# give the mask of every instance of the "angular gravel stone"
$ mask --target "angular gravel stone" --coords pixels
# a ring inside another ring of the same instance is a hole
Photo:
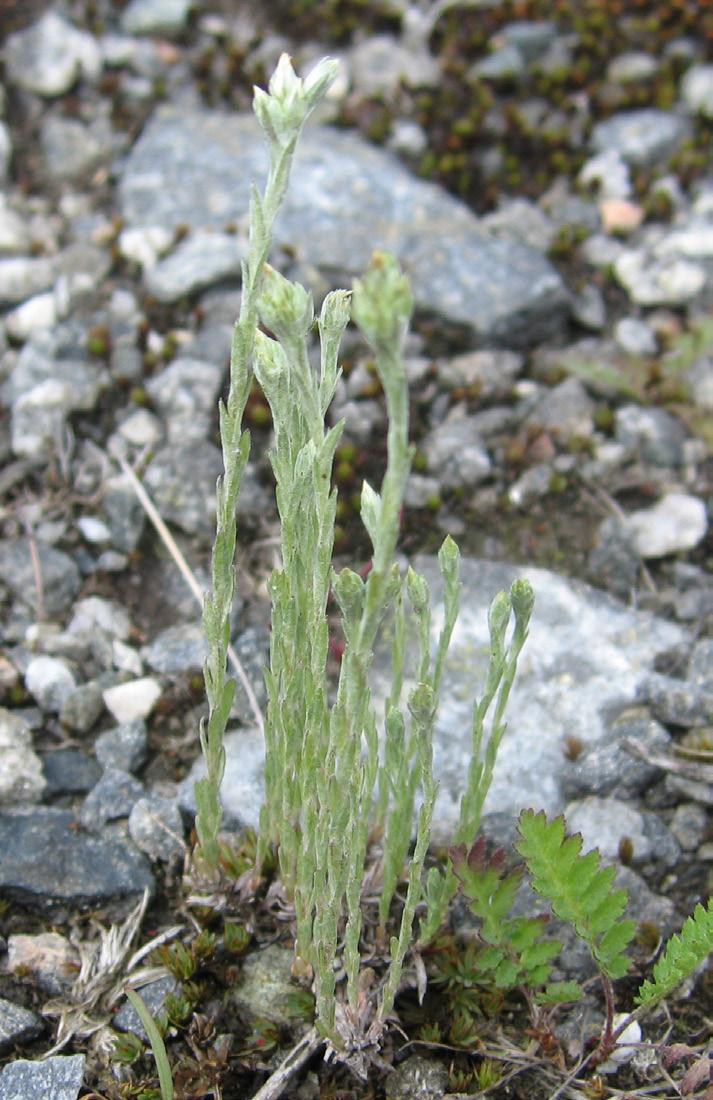
[[[0,997],[0,1054],[5,1054],[18,1043],[28,1042],[42,1034],[44,1027],[42,1020],[33,1012]],[[0,1100],[23,1100],[27,1093],[10,1092],[7,1071],[19,1063],[13,1062],[6,1066],[0,1074]],[[37,1093],[38,1100],[45,1100],[48,1093]]]
[[[208,649],[202,625],[197,624],[182,624],[168,628],[160,633],[150,645],[144,647],[141,652],[142,657],[153,671],[165,675],[178,675],[202,670]]]
[[[140,768],[146,758],[148,747],[146,725],[140,718],[119,725],[100,734],[95,743],[95,751],[97,759],[104,768],[120,769],[127,772],[133,772]]]
[[[47,175],[50,180],[71,181],[81,185],[100,163],[104,154],[104,148],[87,126],[75,119],[51,116],[44,119],[41,126],[40,143],[45,161]]]
[[[239,278],[241,273],[241,261],[247,257],[247,241],[233,235],[210,232],[196,232],[180,243],[170,255],[145,271],[145,282],[148,291],[160,302],[171,303],[221,281]]]
[[[168,439],[171,443],[185,443],[207,439],[216,414],[217,400],[223,378],[223,370],[216,365],[190,358],[179,358],[150,380],[145,388],[166,424]]]
[[[700,114],[707,118],[713,118],[713,65],[707,64],[705,65],[693,65],[686,71],[681,82],[680,91],[683,102],[692,113]]]
[[[103,696],[106,707],[119,724],[145,718],[149,715],[161,694],[160,684],[154,679],[148,676],[117,685],[104,691]]]
[[[48,795],[65,794],[86,794],[95,786],[101,775],[101,769],[96,760],[77,749],[61,749],[57,751],[45,753],[42,758],[43,773],[47,784]]]
[[[684,851],[693,851],[699,846],[706,836],[709,816],[704,807],[695,803],[685,803],[676,807],[670,825],[670,830]]]
[[[562,768],[562,791],[567,798],[575,799],[585,795],[615,795],[623,799],[631,799],[643,793],[660,776],[660,769],[626,747],[628,742],[652,755],[665,755],[671,741],[671,736],[662,725],[641,708],[627,710],[613,721],[604,739],[588,746],[574,761],[568,760]]]
[[[16,305],[50,288],[56,277],[56,268],[53,261],[43,258],[18,257],[0,258],[0,306]]]
[[[448,1091],[449,1077],[447,1067],[441,1062],[416,1055],[408,1057],[391,1072],[386,1080],[385,1093],[387,1100],[440,1100]]]
[[[689,662],[688,671],[688,680],[700,689],[713,694],[713,638],[705,637],[698,640],[694,645]]]
[[[396,251],[411,277],[417,305],[486,341],[528,346],[559,330],[569,310],[569,299],[559,275],[541,254],[513,242],[488,239],[475,215],[440,188],[415,178],[390,155],[352,134],[317,126],[306,129],[298,149],[290,189],[276,228],[276,243],[298,248],[302,259],[342,278],[363,272],[375,247]],[[266,157],[255,120],[251,116],[167,108],[156,112],[130,153],[119,186],[121,207],[128,226],[163,226],[172,230],[184,223],[199,229],[221,230],[242,217],[247,209],[250,183],[265,176]],[[212,165],[208,183],[203,166]]]
[[[146,887],[153,895],[155,883],[144,856],[123,841],[90,835],[78,830],[76,816],[68,811],[49,808],[40,808],[27,812],[17,811],[0,814],[0,886],[7,895],[35,908],[43,909],[54,904],[92,904],[141,894]]]
[[[122,13],[120,23],[122,31],[128,35],[160,34],[167,35],[178,33],[185,27],[190,11],[194,4],[194,0],[132,0]]]
[[[25,672],[25,685],[43,711],[58,713],[77,686],[73,674],[64,661],[54,657],[38,656],[31,660]]]
[[[596,847],[605,861],[613,861],[619,858],[620,844],[625,838],[633,843],[633,861],[637,863],[645,862],[655,855],[654,851],[645,831],[643,814],[632,806],[618,799],[590,796],[584,799],[572,802],[564,809],[568,833],[581,832],[584,840],[583,852]]]
[[[41,1061],[28,1061],[19,1059],[5,1066],[0,1075],[0,1100],[77,1100],[82,1085],[86,1058],[82,1053],[71,1056],[54,1056]]]
[[[222,472],[222,457],[217,447],[207,441],[199,441],[194,443],[165,445],[156,454],[145,475],[145,483],[162,517],[169,523],[174,523],[187,533],[199,535],[212,540],[215,521],[215,491],[217,478]]]
[[[492,463],[472,417],[464,417],[446,421],[432,431],[421,443],[421,448],[426,456],[429,470],[438,477],[444,488],[474,487],[489,478],[492,468]]]
[[[64,701],[60,710],[60,720],[63,726],[81,733],[86,733],[90,731],[100,716],[104,708],[102,689],[99,683],[94,680],[78,687],[68,695]]]
[[[182,817],[175,801],[153,796],[138,800],[131,809],[128,822],[129,832],[136,846],[152,860],[167,862],[175,861],[184,857],[186,848],[183,838],[184,829]]]
[[[101,54],[98,44],[92,35],[80,31],[54,12],[48,11],[43,17],[26,29],[10,36],[5,45],[5,61],[9,80],[24,90],[49,98],[61,95],[69,90],[78,78],[96,79],[101,70]]]
[[[80,962],[78,951],[63,935],[52,932],[33,935],[18,934],[9,936],[7,947],[7,970],[19,977],[30,975],[43,991],[51,996],[57,996],[66,991],[74,982]]]
[[[167,995],[175,996],[181,992],[181,984],[173,977],[168,975],[155,981],[148,983],[140,988],[140,994],[152,1016],[156,1017],[164,1008]],[[125,1000],[112,1019],[112,1027],[120,1031],[132,1032],[145,1042],[148,1038],[142,1023],[136,1011],[129,1001]]]
[[[707,691],[693,683],[658,673],[651,673],[641,685],[641,697],[649,706],[656,717],[668,725],[686,728],[704,727],[713,723],[713,692]]]
[[[682,422],[662,408],[647,408],[640,405],[626,404],[616,409],[614,420],[614,438],[629,448],[636,457],[662,467],[680,466],[684,460],[684,444],[688,434]]]
[[[20,717],[5,708],[0,708],[0,805],[30,803],[39,801],[45,790],[46,782],[42,772],[42,762],[33,750],[32,743],[32,735],[29,725]]]
[[[656,259],[646,252],[641,250],[633,251],[627,250],[613,263],[616,277],[636,303],[647,306],[681,306],[692,302],[702,291],[706,282],[706,272],[700,264],[673,256]]]
[[[24,341],[40,330],[51,329],[57,324],[58,314],[56,298],[53,292],[46,292],[29,299],[5,316],[5,324],[7,333],[13,340]]]
[[[60,616],[71,604],[79,589],[80,583],[79,571],[74,561],[63,552],[42,542],[37,542],[36,547],[39,558],[43,589],[42,597],[45,614],[53,618]],[[35,575],[30,547],[26,539],[0,540],[0,580],[15,596],[23,601],[32,611],[36,610],[37,595],[35,585]]]
[[[705,537],[708,525],[705,503],[698,498],[684,493],[668,493],[652,507],[630,513],[626,518],[625,524],[632,537],[635,548],[644,559],[653,559],[696,547]]]
[[[688,120],[670,112],[646,108],[621,112],[594,126],[592,133],[592,145],[597,152],[616,151],[626,162],[639,166],[650,166],[665,159],[677,150],[691,133],[691,126]]]
[[[127,772],[114,768],[107,768],[96,785],[85,799],[79,815],[80,820],[86,828],[95,831],[108,822],[128,817],[134,804],[146,794],[142,784]]]

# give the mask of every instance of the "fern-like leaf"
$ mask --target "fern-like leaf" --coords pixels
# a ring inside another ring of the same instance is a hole
[[[679,935],[674,935],[669,939],[663,954],[654,967],[653,974],[653,981],[644,981],[635,1000],[637,1004],[649,1004],[657,1002],[667,996],[697,968],[713,952],[713,898],[709,898],[707,909],[698,903],[693,914],[684,924]]]
[[[624,976],[630,963],[624,951],[635,933],[635,922],[618,920],[626,907],[627,895],[625,890],[612,890],[615,868],[600,868],[598,851],[594,850],[581,856],[582,838],[580,834],[566,836],[564,817],[559,817],[549,822],[545,814],[528,810],[521,814],[518,824],[521,839],[515,846],[525,860],[531,875],[534,889],[549,901],[555,914],[572,924],[578,936],[585,941],[601,971],[611,979]]]
[[[462,844],[450,850],[454,873],[460,881],[471,910],[482,922],[479,933],[484,946],[477,957],[477,969],[492,975],[497,989],[508,989],[520,986],[535,990],[549,981],[552,961],[563,948],[559,941],[541,939],[546,917],[509,917],[522,876],[522,868],[517,868],[507,873],[505,852],[500,848],[487,858],[485,838],[480,836],[469,851]]]

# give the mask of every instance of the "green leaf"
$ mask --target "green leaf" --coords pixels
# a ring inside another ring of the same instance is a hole
[[[595,850],[581,856],[582,835],[566,836],[564,817],[559,817],[549,822],[544,813],[527,810],[520,815],[518,826],[521,838],[515,847],[525,859],[535,890],[548,899],[556,915],[572,924],[578,936],[585,941],[602,972],[612,979],[626,974],[629,963],[624,951],[634,934],[635,926],[632,921],[618,921],[626,903],[626,891],[612,890],[615,868],[599,868],[599,853]]]
[[[653,981],[644,981],[636,997],[636,1004],[652,1004],[666,997],[704,962],[713,951],[713,898],[709,898],[706,908],[699,904],[683,926],[680,933],[671,937],[667,943],[663,954],[654,967],[653,974]]]
[[[142,998],[134,990],[126,989],[126,996],[136,1011],[144,1027],[155,1058],[159,1080],[162,1100],[173,1100],[174,1093],[172,1077],[164,1042],[155,1022]]]

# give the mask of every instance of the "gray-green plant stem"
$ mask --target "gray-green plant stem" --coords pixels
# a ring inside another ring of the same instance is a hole
[[[224,471],[216,487],[217,513],[211,572],[213,585],[204,605],[203,623],[208,646],[204,675],[209,714],[199,733],[206,766],[206,776],[196,784],[196,825],[202,857],[209,867],[216,868],[220,854],[218,836],[222,819],[220,789],[225,767],[224,738],[236,687],[226,673],[234,589],[234,559],[237,534],[235,517],[240,487],[249,452],[249,435],[242,431],[242,418],[250,389],[252,357],[258,317],[257,304],[263,268],[269,253],[273,223],[285,194],[297,139],[308,114],[336,76],[336,63],[325,60],[318,65],[304,84],[295,77],[287,58],[284,54],[270,83],[270,94],[255,89],[254,109],[267,138],[269,157],[268,177],[263,197],[253,187],[249,215],[249,253],[242,267],[242,302],[232,341],[228,400],[219,407],[220,432]]]

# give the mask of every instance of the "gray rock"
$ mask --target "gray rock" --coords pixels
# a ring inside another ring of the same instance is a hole
[[[619,55],[611,60],[606,71],[606,77],[608,81],[621,84],[630,84],[648,80],[655,76],[659,68],[659,61],[647,53],[636,51],[631,51]]]
[[[601,292],[596,285],[590,283],[585,285],[579,293],[573,298],[572,313],[573,319],[584,328],[597,332],[602,330],[605,326],[607,317],[605,301]]]
[[[482,219],[483,225],[495,237],[522,244],[541,252],[548,251],[556,235],[556,228],[547,216],[535,203],[522,199],[510,199],[500,203],[497,210]]]
[[[651,356],[657,353],[657,344],[656,339],[651,329],[645,322],[633,317],[623,317],[615,324],[614,331],[615,340],[621,349],[628,354],[635,356]]]
[[[704,807],[695,803],[685,803],[676,807],[670,825],[671,832],[684,851],[694,851],[706,837],[709,816]]]
[[[27,224],[17,212],[7,205],[7,201],[3,195],[0,199],[0,256],[9,255],[28,252],[30,248],[31,238]],[[1,161],[2,153],[0,148],[0,181],[2,177],[2,170]],[[3,141],[0,137],[0,146]]]
[[[36,258],[21,256],[14,256],[0,259],[0,306],[15,305],[49,289],[53,284],[56,277],[56,269],[53,261],[42,257]]]
[[[396,37],[385,35],[367,35],[350,50],[349,63],[353,86],[359,94],[365,96],[390,96],[397,92],[402,82],[415,87],[437,86],[440,78],[440,69],[437,62],[427,50],[414,48],[401,42]]]
[[[688,120],[672,113],[650,108],[620,112],[595,125],[592,132],[592,146],[598,152],[615,152],[630,164],[641,166],[652,166],[676,152],[691,133],[691,126]]]
[[[518,81],[525,75],[526,65],[521,52],[514,45],[504,45],[470,66],[466,74],[470,80],[478,79],[495,82],[505,82]]]
[[[166,675],[178,675],[201,670],[208,651],[204,633],[200,623],[181,624],[168,628],[160,633],[150,645],[143,647],[141,653],[142,657],[153,671]]]
[[[527,423],[536,424],[562,439],[577,437],[585,439],[591,437],[594,430],[593,415],[595,407],[583,384],[579,379],[572,377],[566,379],[546,392],[527,419]]]
[[[104,690],[103,697],[105,705],[117,722],[121,724],[148,717],[161,694],[161,686],[155,678],[147,677],[142,677],[117,684]]]
[[[426,477],[412,473],[409,477],[404,494],[404,504],[407,508],[422,509],[440,500],[440,481],[434,477]]]
[[[66,93],[79,78],[96,79],[101,70],[101,53],[95,39],[89,34],[81,32],[53,11],[49,11],[26,29],[10,36],[5,43],[5,62],[9,80],[25,91],[50,98]]]
[[[557,38],[557,27],[554,22],[542,20],[516,20],[505,24],[498,36],[504,44],[515,46],[526,62],[530,63],[545,55]]]
[[[173,523],[189,534],[198,534],[212,539],[214,529],[216,480],[223,470],[221,452],[212,444],[206,441],[198,441],[185,444],[174,444],[162,447],[156,454],[145,475],[145,484],[164,520]]]
[[[671,933],[680,929],[680,921],[673,901],[669,898],[653,892],[646,882],[633,868],[626,866],[618,866],[614,882],[614,887],[626,889],[628,894],[627,915],[638,923],[644,922],[655,925],[659,928],[664,939]]]
[[[91,681],[81,685],[67,695],[60,709],[60,720],[63,726],[81,733],[86,733],[90,731],[100,716],[104,708],[102,688],[97,681]]]
[[[474,487],[487,479],[492,472],[492,463],[471,416],[446,421],[431,431],[421,443],[421,448],[426,456],[431,473],[437,475],[444,488]]]
[[[232,234],[200,231],[192,234],[182,241],[170,255],[145,270],[144,277],[147,289],[159,302],[172,303],[224,280],[239,278],[241,271],[241,261],[247,257],[247,241]]]
[[[524,359],[517,353],[506,350],[484,350],[467,352],[437,364],[439,382],[449,389],[463,387],[474,390],[479,396],[491,398],[507,398],[512,392],[512,388],[522,369]]]
[[[688,668],[688,680],[701,689],[713,695],[713,638],[705,637],[699,639],[694,645],[691,655]]]
[[[105,770],[95,787],[86,796],[79,815],[79,820],[89,830],[96,831],[108,822],[128,817],[134,804],[146,794],[142,784],[127,772],[111,767]]]
[[[166,997],[180,994],[181,984],[173,977],[168,975],[140,987],[139,992],[151,1014],[155,1019],[165,1007]],[[112,1026],[120,1031],[134,1033],[145,1042],[149,1040],[141,1020],[133,1007],[127,998],[112,1019]]]
[[[120,25],[123,32],[129,35],[146,35],[155,34],[170,35],[179,34],[185,27],[191,10],[194,5],[194,0],[132,0],[121,15]]]
[[[562,768],[562,789],[566,798],[575,799],[591,794],[600,796],[613,795],[625,800],[641,794],[659,777],[660,769],[626,747],[625,741],[632,743],[651,755],[664,755],[669,748],[671,737],[662,725],[641,708],[626,710],[611,723],[607,735],[603,740],[590,745],[574,760],[568,760]]]
[[[183,821],[176,802],[169,799],[154,796],[137,800],[131,809],[128,822],[129,833],[137,847],[151,859],[166,862],[175,862],[184,858],[186,847],[183,838]]]
[[[363,272],[375,247],[395,251],[410,274],[418,306],[441,317],[445,322],[468,329],[481,340],[529,346],[559,329],[568,310],[568,298],[559,276],[542,256],[520,245],[486,238],[476,217],[436,186],[413,178],[390,154],[370,146],[356,135],[319,127],[307,128],[298,150],[290,191],[276,229],[276,243],[295,246],[303,260],[343,278]],[[126,162],[119,187],[122,212],[129,226],[161,226],[172,229],[185,222],[196,229],[221,229],[244,216],[248,206],[250,181],[264,177],[266,161],[256,121],[251,116],[179,111],[169,108],[160,110],[145,128]],[[204,164],[211,163],[210,179],[206,179]]]
[[[691,65],[685,73],[681,82],[680,91],[682,100],[688,110],[695,114],[700,114],[707,118],[713,117],[713,65],[709,64]]]
[[[5,326],[7,334],[14,340],[20,342],[26,340],[36,333],[46,329],[51,329],[56,325],[58,318],[57,302],[54,293],[46,292],[29,299],[5,315]]]
[[[704,727],[713,723],[713,692],[710,692],[690,681],[686,681],[659,673],[650,673],[641,685],[641,697],[649,706],[656,717],[668,725],[686,728]]]
[[[221,801],[225,815],[225,826],[229,828],[249,826],[257,829],[263,796],[264,742],[258,729],[253,727],[229,732],[226,736],[224,744],[226,755],[225,772],[221,789]],[[207,773],[201,756],[193,765],[188,775],[179,786],[178,803],[182,811],[195,816],[196,809],[194,783]]]
[[[11,1050],[18,1043],[28,1042],[42,1034],[44,1027],[41,1019],[34,1013],[3,998],[0,998],[0,1053],[4,1054]],[[24,1100],[25,1093],[12,1093],[4,1088],[7,1070],[19,1062],[14,1062],[6,1066],[0,1074],[0,1098],[4,1097],[8,1100]],[[36,1094],[44,1099],[46,1093]]]
[[[644,559],[658,558],[697,546],[706,535],[708,524],[705,504],[699,498],[683,493],[669,492],[650,508],[638,510],[626,516],[626,526],[632,537],[634,547]]]
[[[578,181],[582,187],[595,188],[600,199],[627,199],[631,196],[632,187],[629,168],[621,152],[613,148],[609,148],[587,160],[580,171]],[[588,250],[585,246],[583,254]]]
[[[473,696],[481,690],[487,651],[486,609],[494,594],[520,575],[530,578],[537,596],[528,638],[507,711],[508,728],[500,746],[492,786],[485,805],[488,812],[507,812],[516,817],[524,805],[545,809],[549,814],[563,811],[562,777],[565,767],[564,738],[575,737],[585,745],[604,741],[609,736],[610,714],[633,701],[657,654],[684,643],[687,635],[681,628],[645,613],[629,610],[603,592],[542,570],[467,559],[462,560],[461,612],[445,671],[435,737],[435,771],[441,784],[433,828],[438,843],[451,838],[458,818],[460,797],[470,758],[470,733]],[[439,609],[443,588],[435,558],[417,557],[412,565],[425,574],[433,590],[433,609]],[[377,709],[388,688],[388,657],[381,649],[374,665],[374,687]],[[434,611],[433,646],[440,628],[440,612]]]
[[[42,773],[42,765],[32,746],[32,735],[29,725],[19,716],[4,708],[0,708],[0,805],[5,805],[38,802],[44,793],[46,783]]]
[[[40,136],[40,144],[45,162],[48,181],[72,181],[82,184],[86,178],[100,163],[104,154],[104,148],[89,128],[77,119],[49,116],[42,121]]]
[[[137,719],[117,726],[100,734],[95,743],[95,753],[100,764],[106,769],[118,769],[128,772],[135,772],[145,761],[148,748],[146,725],[143,720]]]
[[[587,558],[587,570],[589,579],[594,583],[602,586],[623,600],[630,601],[636,591],[642,563],[640,555],[634,545],[632,536],[623,523],[616,517],[607,517],[598,527],[595,544]]]
[[[55,904],[92,904],[141,895],[146,887],[153,895],[155,884],[145,857],[121,840],[90,835],[77,831],[75,814],[64,810],[40,808],[27,812],[17,811],[0,814],[0,886],[6,895],[34,908],[44,909]]]
[[[59,713],[67,699],[76,688],[76,682],[72,672],[63,660],[47,656],[38,656],[31,660],[25,672],[25,685],[42,710],[54,713]]]
[[[42,596],[45,614],[53,618],[61,615],[71,604],[79,589],[80,583],[79,571],[74,561],[61,551],[38,541],[37,545],[43,584]],[[35,611],[37,597],[32,556],[26,539],[0,540],[0,581],[31,610]]]
[[[146,516],[143,508],[129,480],[123,473],[106,479],[103,486],[102,509],[111,533],[115,549],[129,553],[135,549],[139,542],[145,526]]]
[[[111,638],[125,640],[129,637],[131,630],[131,621],[125,609],[118,604],[110,600],[95,596],[91,596],[78,601],[74,608],[74,615],[67,629],[67,633],[80,635],[87,634],[95,639],[97,630]]]
[[[101,367],[84,359],[63,357],[55,333],[38,333],[23,347],[14,370],[2,389],[3,396],[10,404],[20,397],[31,392],[39,385],[46,382],[59,382],[69,390],[66,405],[68,411],[89,411],[93,409],[105,382],[105,376]]]
[[[295,987],[291,980],[291,970],[293,959],[293,952],[272,943],[265,948],[247,955],[242,962],[241,981],[230,989],[225,997],[224,1008],[229,1017],[237,1011],[243,1019],[246,1013],[250,1019],[257,1017],[270,1020],[279,1025],[286,1025],[290,1022],[289,998]]]
[[[662,257],[679,256],[694,260],[710,260],[713,256],[713,224],[703,219],[691,219],[665,235],[655,244],[654,249],[655,255]]]
[[[618,280],[637,304],[648,306],[680,306],[689,304],[700,294],[706,284],[706,272],[700,264],[673,255],[655,258],[647,251],[626,249],[614,262],[614,272]]]
[[[658,466],[681,466],[684,453],[683,446],[688,434],[682,422],[663,409],[652,407],[648,408],[637,404],[627,404],[616,408],[614,426],[614,436],[617,441],[623,444],[638,458]]]
[[[95,760],[80,750],[71,748],[45,753],[42,758],[43,773],[47,785],[46,790],[49,795],[64,794],[86,794],[95,786],[101,775],[101,769]]]
[[[166,423],[168,439],[171,443],[187,443],[207,438],[217,413],[217,401],[223,377],[223,370],[216,365],[190,358],[179,358],[150,380],[146,388],[157,409]]]
[[[386,1078],[385,1093],[387,1100],[440,1100],[448,1090],[449,1072],[444,1064],[413,1054],[397,1066]]]
[[[57,453],[61,449],[72,392],[66,384],[58,380],[48,379],[18,397],[12,409],[11,434],[12,450],[16,456],[35,462],[45,461],[49,455]]]
[[[77,1100],[82,1086],[86,1057],[83,1053],[70,1056],[54,1056],[44,1060],[32,1061],[19,1059],[6,1065],[0,1074],[0,1100],[45,1100],[50,1097],[54,1100]]]
[[[644,863],[656,859],[669,866],[676,862],[680,849],[661,822],[652,814],[640,812],[633,806],[619,799],[589,796],[583,799],[571,802],[564,811],[569,833],[580,832],[583,837],[583,852],[597,847],[603,860],[609,862],[619,859],[622,841],[632,842],[632,863]],[[661,842],[664,833],[669,835],[670,843],[664,848]]]

